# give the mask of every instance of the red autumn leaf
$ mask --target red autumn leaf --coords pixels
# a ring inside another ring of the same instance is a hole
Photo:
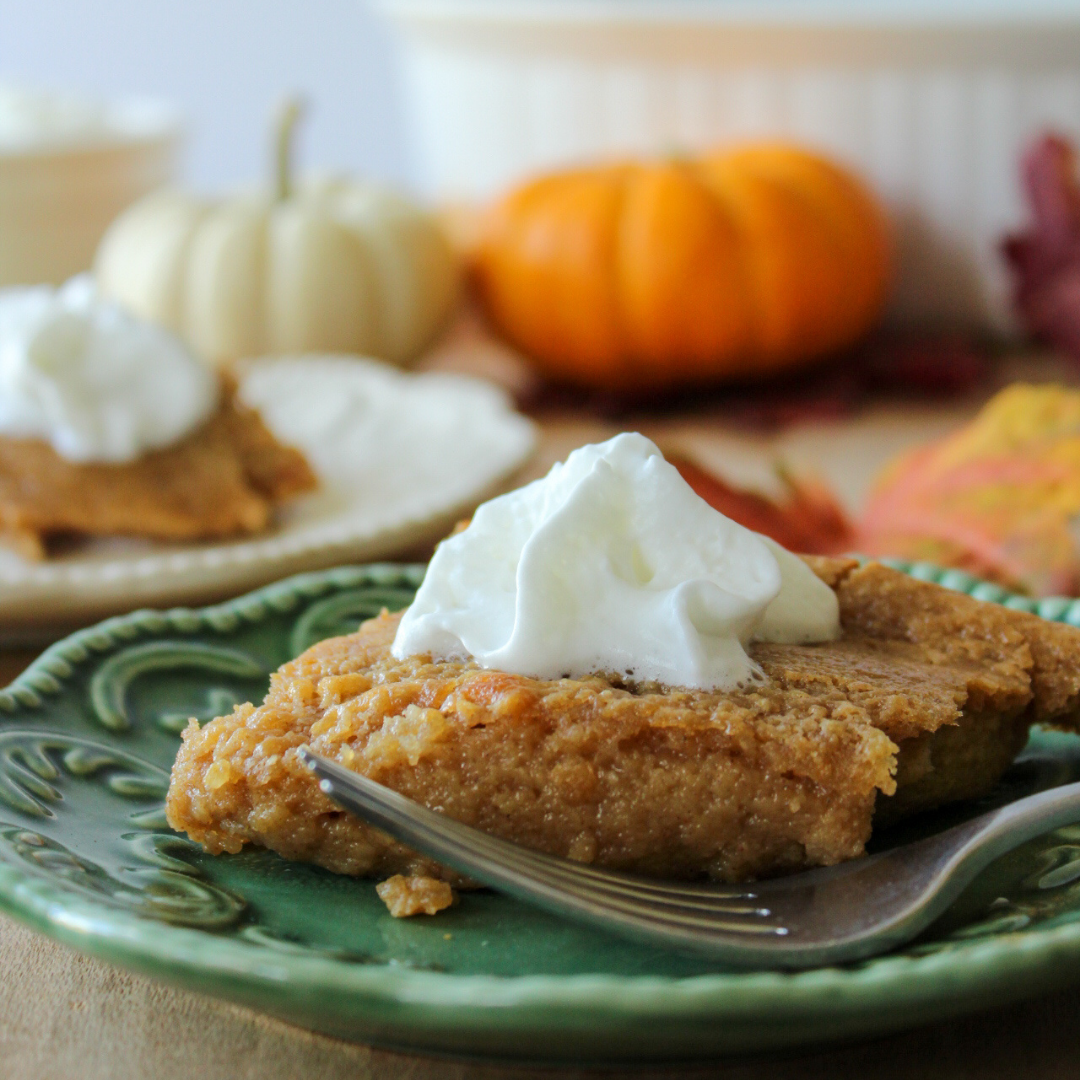
[[[1002,248],[1014,277],[1014,306],[1025,327],[1034,336],[1058,347],[1080,360],[1080,184],[1077,177],[1074,147],[1062,136],[1047,134],[1038,140],[1023,157],[1022,175],[1033,222],[1026,232],[1005,238]]]
[[[735,487],[678,452],[670,452],[665,455],[696,493],[717,510],[745,527],[770,537],[789,550],[805,554],[839,554],[852,548],[853,527],[835,496],[823,483],[793,476],[780,466],[777,473],[785,489],[783,500],[775,501],[760,493]]]

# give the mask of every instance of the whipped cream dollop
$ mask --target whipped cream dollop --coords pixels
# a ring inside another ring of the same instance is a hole
[[[696,494],[650,440],[639,434],[622,434],[606,442],[578,449],[540,480],[481,505],[466,530],[441,542],[413,603],[403,615],[391,650],[397,659],[426,653],[437,659],[474,659],[484,667],[541,678],[612,674],[631,682],[726,691],[759,680],[760,672],[746,651],[752,640],[800,644],[836,639],[841,633],[836,595],[797,556],[717,512]]]
[[[115,304],[98,300],[89,277],[77,277],[59,289],[43,286],[0,289],[0,435],[47,440],[58,454],[74,462],[122,463],[178,441],[207,420],[218,406],[219,384],[216,374],[169,331],[135,318]]]

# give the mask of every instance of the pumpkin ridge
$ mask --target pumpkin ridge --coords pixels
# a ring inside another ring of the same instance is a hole
[[[750,374],[759,367],[761,360],[767,353],[766,303],[763,296],[766,287],[754,251],[754,239],[741,209],[738,195],[727,182],[727,178],[708,167],[708,163],[702,162],[698,167],[713,196],[724,209],[739,240],[736,249],[743,269],[742,278],[745,283],[744,294],[751,329],[750,344],[745,362],[733,364],[732,370],[741,374]]]
[[[261,200],[250,197],[212,206],[191,232],[184,256],[183,305],[185,338],[198,353],[230,360],[257,354],[269,344],[265,328],[257,319],[266,310],[262,273],[267,261],[266,206]]]
[[[831,259],[832,283],[829,294],[805,309],[802,333],[805,339],[803,347],[808,355],[822,355],[845,344],[852,327],[861,328],[863,312],[858,287],[851,288],[844,265],[857,260],[860,253],[845,245],[842,229],[832,213],[831,200],[821,197],[821,191],[799,185],[793,175],[763,171],[756,173],[763,182],[781,189],[787,197],[800,205],[804,218],[818,222],[823,226],[819,234]],[[822,287],[825,268],[819,268],[812,285]]]
[[[718,355],[747,354],[750,346],[737,237],[726,214],[693,168],[682,162],[670,161],[638,170],[628,178],[624,194],[616,269],[628,367],[620,377],[637,385],[656,385],[673,382],[672,373],[698,372],[704,382]]]
[[[496,212],[492,234],[482,248],[478,275],[483,296],[496,320],[513,343],[533,356],[546,356],[549,374],[578,382],[582,365],[603,372],[606,378],[616,377],[622,357],[622,334],[613,277],[615,235],[626,166],[613,165],[602,169],[574,171],[532,181],[511,195]]]
[[[852,177],[826,160],[806,152],[765,142],[730,151],[730,156],[743,168],[782,186],[822,218],[837,240],[841,262],[858,267],[862,272],[848,274],[847,288],[841,290],[841,302],[849,316],[847,334],[840,333],[840,340],[853,339],[866,330],[883,302],[888,281],[889,243],[886,224],[882,214]]]

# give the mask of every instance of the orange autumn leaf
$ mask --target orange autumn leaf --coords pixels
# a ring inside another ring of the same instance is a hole
[[[959,568],[1033,595],[1076,594],[1080,589],[1080,552],[1076,524],[1080,517],[1080,392],[1060,386],[1013,385],[995,396],[972,422],[938,442],[906,454],[888,468],[879,479],[858,527],[857,548],[866,554],[924,560]]]

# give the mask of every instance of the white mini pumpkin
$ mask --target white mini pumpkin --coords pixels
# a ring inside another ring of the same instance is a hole
[[[459,283],[455,257],[434,215],[382,186],[345,179],[312,180],[293,189],[288,176],[289,144],[298,109],[285,113],[280,131],[278,184],[276,194],[247,194],[212,202],[173,189],[151,194],[122,213],[104,236],[95,259],[95,275],[100,291],[140,315],[174,330],[199,352],[217,362],[261,354],[317,352],[360,353],[402,363],[414,358],[434,337],[454,304]]]

